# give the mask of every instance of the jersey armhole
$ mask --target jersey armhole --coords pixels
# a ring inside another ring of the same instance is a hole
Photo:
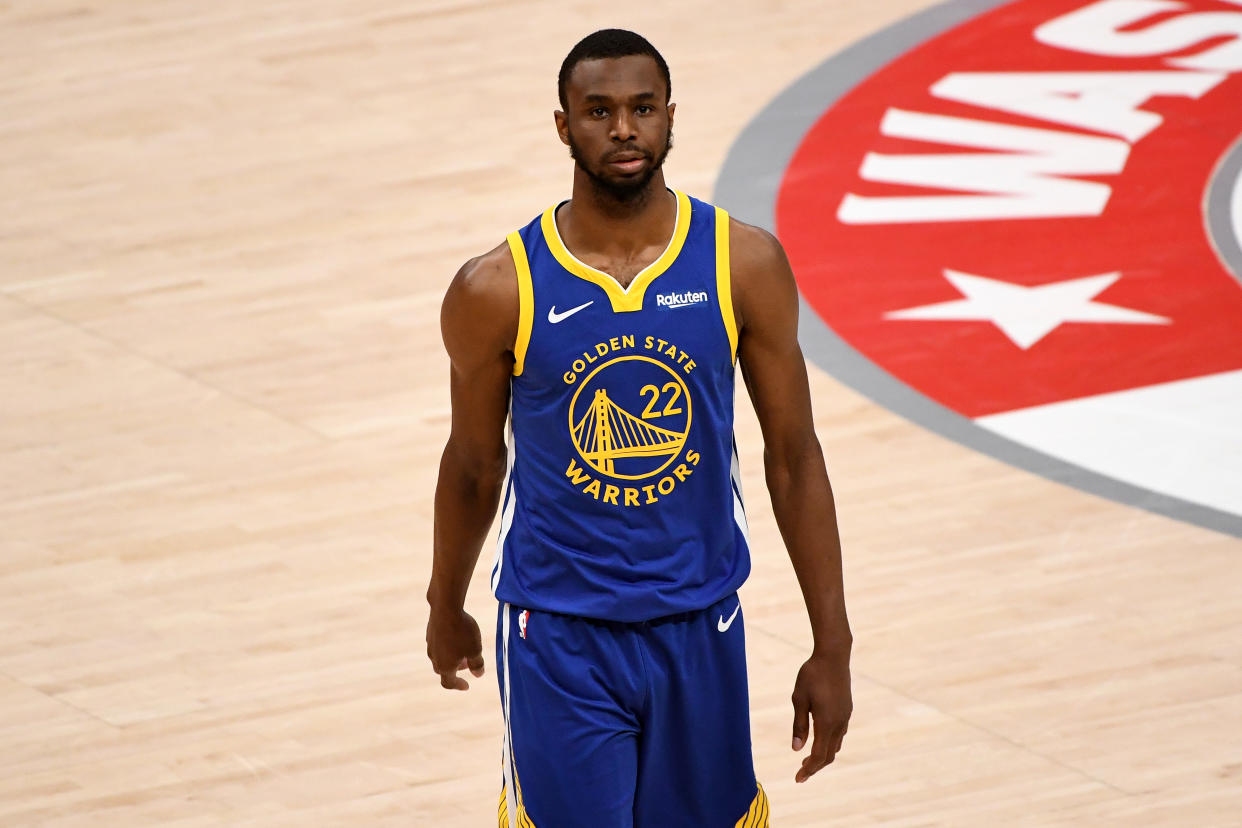
[[[736,363],[738,334],[732,300],[729,246],[729,215],[723,208],[715,207],[716,279],[717,297],[724,325],[729,341],[732,362]]]
[[[524,362],[531,335],[533,324],[533,286],[529,264],[524,245],[519,232],[515,231],[506,237],[514,261],[518,284],[519,306],[518,328],[513,350],[515,362],[512,372],[514,376],[520,376],[524,369]]]

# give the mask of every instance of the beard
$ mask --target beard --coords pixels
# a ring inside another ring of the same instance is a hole
[[[568,131],[568,139],[570,154],[578,166],[588,177],[596,194],[616,203],[632,207],[645,200],[648,194],[648,186],[655,175],[661,168],[673,144],[672,128],[667,131],[666,140],[662,149],[642,174],[634,177],[617,179],[607,177],[592,168],[586,163],[582,150],[574,138],[572,131]],[[617,149],[623,151],[642,152],[636,147],[623,146]]]

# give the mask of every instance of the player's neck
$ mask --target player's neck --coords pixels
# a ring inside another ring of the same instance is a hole
[[[676,219],[677,199],[666,187],[662,170],[656,173],[643,191],[632,198],[621,201],[600,188],[580,170],[576,170],[572,198],[558,213],[557,223],[564,241],[571,249],[580,248],[596,251],[635,252],[652,245],[667,242]]]

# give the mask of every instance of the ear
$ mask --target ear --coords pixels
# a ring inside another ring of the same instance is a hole
[[[669,103],[667,106],[667,114],[670,130],[673,125],[675,109],[676,109],[676,103]]]
[[[567,119],[567,115],[563,111],[555,110],[553,114],[554,116],[554,121],[558,135],[562,143],[568,146],[569,142]]]

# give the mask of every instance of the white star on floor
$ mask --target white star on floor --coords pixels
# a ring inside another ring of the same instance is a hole
[[[1119,271],[1029,287],[976,275],[945,269],[944,276],[967,298],[893,311],[885,314],[886,319],[909,320],[977,320],[993,322],[1018,348],[1028,349],[1064,322],[1150,324],[1170,324],[1171,320],[1165,317],[1091,300],[1121,278]]]

